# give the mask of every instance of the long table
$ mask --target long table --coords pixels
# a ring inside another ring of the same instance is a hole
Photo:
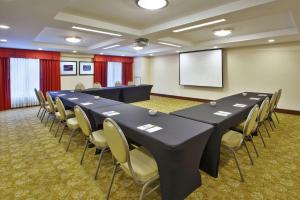
[[[218,177],[218,173],[220,156],[220,148],[222,135],[228,131],[231,128],[237,125],[245,120],[251,108],[256,104],[260,105],[266,96],[267,97],[271,98],[273,94],[247,92],[247,95],[244,97],[242,93],[230,96],[217,100],[216,101],[216,105],[212,106],[208,103],[207,103],[170,113],[173,115],[213,125],[214,127],[214,131],[211,135],[205,148],[200,164],[200,168],[206,172],[210,175],[214,177]],[[216,111],[221,111],[230,112],[231,114],[227,116],[221,116],[215,115]],[[232,106],[236,104],[244,104],[247,106],[243,108]],[[254,99],[259,98],[256,100]]]
[[[201,185],[201,177],[198,169],[202,154],[209,137],[213,130],[213,126],[208,124],[171,115],[159,112],[156,116],[150,116],[147,109],[103,98],[95,100],[94,96],[82,93],[62,91],[63,92],[50,92],[51,98],[60,97],[65,105],[71,107],[78,105],[84,109],[92,119],[93,127],[98,127],[102,125],[103,121],[107,116],[104,113],[108,111],[114,111],[120,113],[112,117],[120,126],[127,138],[143,146],[151,152],[157,162],[160,179],[160,186],[162,198],[166,200],[182,200]],[[138,129],[137,127],[146,124],[151,124],[163,128],[155,132],[151,133]],[[82,104],[88,102],[93,103],[89,105]]]
[[[149,100],[150,98],[150,93],[153,86],[154,85],[148,85],[144,84],[142,85],[122,86],[113,87],[99,88],[94,88],[88,89],[81,91],[83,93],[100,96],[106,98],[110,99],[127,103],[131,103],[141,101]]]

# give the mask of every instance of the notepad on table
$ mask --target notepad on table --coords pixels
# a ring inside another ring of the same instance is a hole
[[[101,114],[108,116],[120,115],[119,114],[121,113],[114,111],[106,111],[108,112],[104,112]]]
[[[83,103],[79,103],[84,106],[90,105],[94,104],[90,102],[87,102]]]
[[[214,113],[214,115],[223,116],[227,116],[231,114],[230,112],[220,111],[218,111]]]
[[[260,100],[260,98],[250,97],[252,98],[248,98],[251,100]]]
[[[149,133],[151,133],[161,130],[162,128],[158,126],[153,126],[155,127],[145,130]]]
[[[68,98],[68,100],[77,100],[79,98]]]
[[[239,103],[235,104],[232,106],[237,107],[243,108],[247,106],[246,104],[237,104]]]
[[[147,125],[138,126],[137,128],[141,130],[146,130],[151,128],[155,126],[151,124],[145,124]]]
[[[67,94],[58,94],[60,95],[56,95],[59,96],[65,96]]]
[[[257,96],[265,97],[269,95],[266,94],[258,94]]]

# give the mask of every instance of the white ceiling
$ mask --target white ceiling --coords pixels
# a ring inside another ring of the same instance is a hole
[[[140,8],[135,4],[135,0],[19,0],[0,0],[0,24],[6,24],[12,27],[8,30],[0,30],[0,39],[7,39],[8,43],[0,43],[0,47],[5,47],[31,49],[43,48],[45,50],[68,52],[76,50],[80,53],[93,54],[102,53],[112,55],[141,56],[152,54],[157,55],[173,54],[177,51],[184,51],[213,48],[215,46],[226,48],[262,44],[267,44],[269,39],[275,39],[276,43],[285,42],[300,41],[299,29],[300,25],[300,0],[169,0],[169,5],[165,8],[155,11],[149,11]],[[173,33],[174,29],[225,18],[226,22],[179,33]],[[144,37],[150,40],[149,45],[142,51],[136,52],[131,48],[135,38]],[[122,37],[111,36],[71,29],[73,25],[104,31],[122,34]],[[223,38],[219,38],[213,35],[213,30],[227,28],[233,29],[233,34]],[[67,36],[77,36],[83,38],[79,44],[72,45],[63,39]],[[181,48],[171,47],[159,44],[160,41],[181,45]],[[117,44],[121,46],[106,50],[102,48]]]

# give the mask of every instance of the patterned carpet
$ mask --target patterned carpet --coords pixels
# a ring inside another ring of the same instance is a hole
[[[25,199],[29,200],[40,199],[78,199],[83,200],[104,199],[112,170],[112,161],[109,153],[105,154],[97,180],[93,179],[98,159],[94,148],[87,149],[83,166],[78,163],[84,146],[84,137],[79,133],[73,140],[69,152],[64,152],[70,134],[65,134],[60,145],[57,138],[53,138],[53,132],[49,133],[47,128],[36,117],[37,107],[0,112],[0,199]],[[232,156],[226,152],[222,151],[219,178],[215,179],[201,171],[203,185],[195,191],[187,198],[188,200],[215,199],[300,199],[300,116],[282,114],[278,115],[281,121],[276,131],[272,132],[271,138],[267,138],[266,133],[263,132],[268,148],[263,147],[259,138],[254,138],[260,153],[260,158],[256,158],[253,149],[251,149],[254,160],[254,166],[250,165],[248,158],[244,149],[238,153],[245,179],[244,183],[240,182],[239,175]],[[134,183],[131,178],[119,171],[112,192],[111,199],[137,199],[141,188]],[[198,102],[179,100],[152,96],[150,101],[135,103],[135,105],[158,110],[164,112],[169,112],[199,104]],[[145,198],[148,199],[161,199],[158,191]]]

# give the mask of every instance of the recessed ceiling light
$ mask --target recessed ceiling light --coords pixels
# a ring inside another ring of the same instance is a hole
[[[176,53],[180,53],[180,51],[176,51]]]
[[[176,33],[177,32],[181,32],[189,30],[203,27],[219,23],[224,22],[227,20],[225,19],[219,19],[221,20],[217,20],[213,21],[200,24],[196,25],[183,28],[174,30],[172,31]]]
[[[77,53],[77,51],[75,50],[71,51],[74,53]]]
[[[72,26],[72,29],[82,30],[85,31],[97,33],[108,35],[114,36],[118,36],[119,37],[123,35],[115,33],[114,33],[102,31],[97,30],[93,29],[85,28],[84,27]]]
[[[153,56],[153,54],[149,54],[149,56]]]
[[[81,38],[72,36],[71,37],[67,37],[64,39],[68,42],[73,43],[79,43],[81,40]]]
[[[214,31],[214,35],[220,37],[224,37],[230,35],[232,32],[232,30],[228,29],[221,29],[223,30],[218,30]]]
[[[0,39],[0,42],[3,43],[7,43],[9,41],[5,39]]]
[[[115,45],[114,45],[102,48],[105,49],[103,50],[114,48],[120,46],[119,44]]]
[[[133,46],[132,48],[137,51],[139,51],[143,49],[145,47],[139,46]]]
[[[103,55],[105,53],[100,53],[98,54]]]
[[[157,43],[161,44],[174,47],[182,47],[182,46],[169,43],[163,42],[159,42]]]
[[[0,25],[0,29],[10,29],[10,27],[6,25],[2,24]]]
[[[275,40],[273,39],[269,39],[268,42],[271,43],[275,42]]]
[[[215,49],[220,48],[217,46],[212,47]]]
[[[44,50],[42,48],[38,48],[38,50]]]
[[[136,0],[137,5],[142,8],[150,10],[155,10],[163,8],[167,6],[168,5],[168,1],[166,0]]]

